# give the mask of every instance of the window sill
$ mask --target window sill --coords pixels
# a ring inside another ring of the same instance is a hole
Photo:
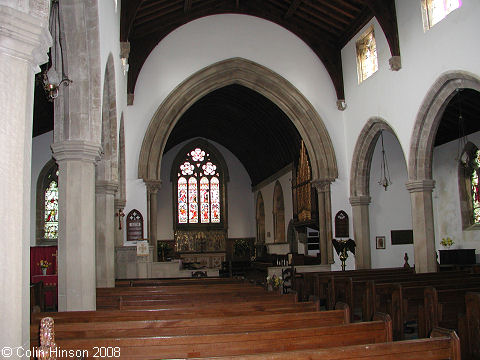
[[[463,231],[471,231],[480,230],[480,224],[474,224],[470,226],[464,228]]]

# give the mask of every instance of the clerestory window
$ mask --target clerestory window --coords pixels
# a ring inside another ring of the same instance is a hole
[[[424,27],[424,31],[428,30],[447,16],[451,12],[458,8],[460,8],[462,4],[462,0],[422,0],[422,14]]]
[[[358,83],[360,83],[369,77],[378,70],[378,63],[374,30],[372,25],[356,42],[357,66],[358,79]]]

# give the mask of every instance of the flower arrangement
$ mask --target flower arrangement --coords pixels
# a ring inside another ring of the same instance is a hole
[[[38,265],[43,269],[45,268],[46,269],[52,265],[51,263],[50,263],[46,260],[40,260],[40,262],[36,264]]]
[[[454,241],[449,237],[445,237],[447,238],[442,238],[441,242],[439,243],[443,246],[448,248],[454,244]]]
[[[269,285],[274,289],[278,289],[283,283],[283,278],[280,276],[276,276],[275,274],[271,276],[267,276],[266,281],[267,281],[267,285]]]

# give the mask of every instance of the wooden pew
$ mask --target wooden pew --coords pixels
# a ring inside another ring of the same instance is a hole
[[[178,285],[201,284],[218,284],[241,283],[246,281],[233,278],[208,277],[206,278],[183,278],[161,279],[124,279],[115,281],[115,288],[122,287],[132,287],[155,286],[165,286]]]
[[[59,323],[55,324],[56,339],[95,338],[115,338],[138,337],[168,336],[214,334],[229,332],[241,332],[271,330],[284,330],[294,328],[308,328],[347,324],[349,320],[348,308],[345,304],[342,309],[320,312],[306,312],[260,315],[250,315],[227,317],[195,318],[183,318],[164,320],[141,320],[98,322],[68,323]],[[31,334],[34,344],[39,340],[34,340],[37,332]]]
[[[464,353],[464,358],[468,360],[480,359],[480,292],[472,293],[474,292],[465,294],[466,311],[465,316],[460,319],[459,326],[460,338],[467,339],[466,343],[462,345],[462,356]]]
[[[302,286],[304,290],[304,298],[308,298],[309,295],[313,295],[321,301],[327,301],[327,285],[332,276],[336,278],[345,277],[369,275],[378,276],[392,274],[396,275],[403,274],[414,274],[414,268],[398,268],[365,269],[341,271],[330,271],[303,273],[298,273],[303,275],[303,279],[298,279],[299,286]],[[336,303],[331,301],[329,306],[332,306]]]
[[[287,351],[305,349],[313,349],[360,344],[369,344],[387,342],[392,340],[391,323],[387,315],[382,319],[369,322],[314,328],[300,328],[284,330],[274,330],[198,335],[151,337],[113,338],[103,338],[56,340],[57,346],[65,351],[72,350],[86,350],[91,357],[95,353],[95,349],[101,347],[120,350],[122,357],[135,357],[145,359],[229,356],[245,354],[254,354],[275,351]]]
[[[389,314],[392,318],[394,339],[401,340],[404,338],[404,325],[406,321],[418,321],[422,314],[422,310],[424,302],[424,289],[429,286],[434,286],[440,288],[450,288],[454,284],[461,286],[475,286],[474,283],[479,281],[478,277],[447,278],[440,279],[403,281],[402,283],[373,283],[374,291],[375,295],[373,305],[375,311],[384,311]],[[381,303],[383,307],[379,307]]]
[[[356,360],[375,359],[382,360],[386,359],[391,360],[419,359],[426,360],[461,360],[459,340],[455,332],[442,329],[436,329],[432,333],[431,338],[415,340],[388,342],[373,344],[346,346],[336,347],[325,349],[315,349],[246,355],[222,357],[215,357],[215,360],[289,360],[293,359],[298,360]]]

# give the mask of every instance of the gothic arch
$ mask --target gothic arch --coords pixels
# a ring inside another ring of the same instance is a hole
[[[144,137],[140,153],[138,167],[138,177],[147,181],[160,181],[160,165],[164,147],[173,128],[184,112],[200,98],[214,90],[232,84],[239,84],[258,92],[272,101],[288,116],[297,128],[305,144],[310,155],[313,179],[332,181],[338,177],[338,172],[334,149],[328,132],[322,120],[314,108],[302,94],[290,83],[280,76],[269,69],[246,59],[238,58],[232,58],[211,65],[199,71],[187,79],[171,92],[157,110],[150,123]]]
[[[443,113],[450,100],[455,94],[456,88],[469,88],[480,92],[480,79],[474,75],[464,71],[450,71],[440,76],[430,89],[422,103],[417,115],[411,139],[408,167],[408,179],[407,188],[411,193],[413,227],[415,251],[415,268],[417,272],[423,272],[436,271],[435,244],[432,192],[434,185],[432,177],[432,169],[434,142]]]
[[[382,131],[387,131],[395,135],[394,131],[386,121],[378,117],[372,117],[363,128],[358,137],[353,154],[350,176],[350,202],[352,206],[354,239],[357,245],[355,256],[356,262],[356,268],[360,269],[367,268],[371,268],[370,231],[369,210],[370,200],[371,202],[369,187],[371,163],[373,154],[379,137]]]
[[[369,196],[369,185],[370,171],[373,153],[382,130],[387,131],[396,136],[396,134],[387,122],[381,118],[377,117],[372,117],[363,128],[358,137],[353,154],[350,176],[350,196]]]
[[[463,71],[453,71],[442,74],[439,78],[433,85],[428,92],[418,112],[411,140],[408,168],[409,180],[411,181],[432,180],[432,162],[434,143],[437,131],[439,125],[444,111],[450,100],[455,94],[456,88],[469,88],[480,92],[480,78],[470,73]]]
[[[118,181],[117,129],[116,97],[115,84],[115,73],[113,57],[111,53],[110,53],[107,60],[104,78],[104,86],[102,104],[102,119],[101,138],[102,152],[100,160],[97,166],[97,181]]]

